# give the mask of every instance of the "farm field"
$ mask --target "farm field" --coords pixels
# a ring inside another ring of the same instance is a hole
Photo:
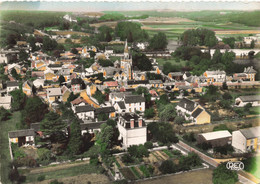
[[[199,184],[197,183],[204,184],[211,184],[212,182],[212,172],[214,172],[210,169],[204,169],[202,170],[192,171],[179,174],[172,175],[170,176],[166,176],[159,178],[143,181],[137,182],[137,184],[156,184],[160,183],[165,184],[170,184],[174,183],[183,184],[189,183],[190,184]]]
[[[171,58],[169,59],[159,58],[155,61],[157,61],[159,66],[162,66],[167,62],[171,63],[173,65],[178,65],[185,66],[187,62],[188,61],[181,60],[180,62],[176,62],[175,59]]]
[[[63,176],[69,177],[78,176],[85,174],[94,174],[92,173],[98,174],[101,172],[101,168],[90,164],[87,163],[89,162],[77,162],[79,163],[63,164],[64,165],[51,166],[40,168],[20,170],[20,174],[21,172],[25,177],[26,175],[26,183],[33,183],[37,182],[38,177],[41,176],[45,176],[45,180],[49,180],[62,178],[67,179]],[[102,175],[100,173],[100,177],[107,178]],[[98,176],[97,179],[99,178]]]

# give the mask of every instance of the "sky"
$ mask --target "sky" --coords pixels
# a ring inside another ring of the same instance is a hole
[[[57,11],[88,12],[111,11],[120,11],[143,10],[162,10],[185,11],[189,11],[212,10],[260,10],[260,2],[216,2],[139,2],[80,2],[49,2],[43,1],[39,2],[34,2],[2,2],[0,5],[0,10],[30,10],[53,11]]]

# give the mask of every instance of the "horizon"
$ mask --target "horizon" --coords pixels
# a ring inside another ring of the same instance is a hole
[[[166,11],[173,12],[171,11],[182,12],[209,11],[255,11],[260,10],[260,2],[62,2],[64,3],[58,2],[43,1],[39,2],[1,2],[0,10],[4,10],[41,11],[71,12],[95,12],[118,11],[125,11],[123,12],[132,11]]]

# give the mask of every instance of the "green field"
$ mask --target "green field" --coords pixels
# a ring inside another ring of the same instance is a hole
[[[11,119],[7,121],[1,121],[0,124],[0,141],[0,161],[1,165],[0,170],[1,178],[1,182],[5,184],[10,182],[8,178],[8,174],[10,170],[9,165],[11,161],[10,153],[9,150],[9,146],[8,141],[9,143],[8,136],[8,131],[11,131],[16,130],[16,123],[20,121],[21,112],[14,112]]]
[[[26,175],[26,183],[33,183],[37,182],[37,178],[40,176],[44,175],[45,176],[45,180],[52,179],[57,179],[66,177],[75,176],[83,174],[100,173],[101,169],[96,166],[89,164],[85,165],[81,165],[73,167],[62,169],[59,170],[46,172],[42,173],[34,174],[30,174]]]
[[[245,170],[248,172],[249,172],[259,179],[260,179],[260,156],[255,156],[257,157],[253,157],[249,158],[244,162],[245,166]]]

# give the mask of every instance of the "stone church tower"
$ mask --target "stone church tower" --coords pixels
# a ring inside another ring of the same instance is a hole
[[[127,45],[127,41],[126,39],[124,51],[124,55],[123,58],[122,58],[120,63],[121,69],[127,76],[128,80],[131,80],[132,78],[132,59],[129,53],[128,44]]]

